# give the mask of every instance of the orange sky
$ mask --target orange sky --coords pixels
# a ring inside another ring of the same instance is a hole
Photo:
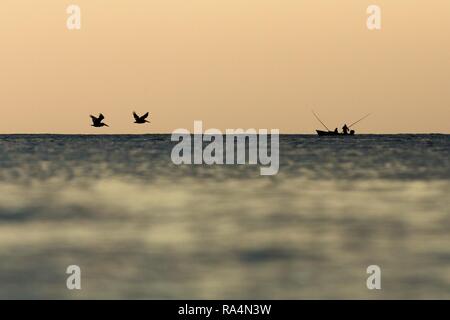
[[[355,128],[359,133],[434,132],[450,133],[450,0],[371,0],[125,0],[74,0],[70,2],[58,0],[2,0],[0,6],[0,39],[1,43],[0,76],[0,133],[124,133],[171,132],[178,127],[192,129],[194,120],[203,120],[205,128],[278,128],[284,133],[311,133],[320,126],[310,112],[313,107],[329,127],[342,126],[343,122],[352,122],[370,111],[374,114]],[[382,13],[382,31],[369,31],[366,27],[366,10],[369,4],[381,5]],[[69,4],[78,4],[82,11],[82,29],[70,32],[66,27],[66,9]],[[150,111],[152,115],[151,126],[132,125],[132,110],[140,112]],[[96,129],[90,127],[89,113],[104,112],[109,128]]]

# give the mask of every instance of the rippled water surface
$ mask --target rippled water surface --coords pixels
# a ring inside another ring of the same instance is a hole
[[[0,298],[218,298],[295,298],[450,298],[450,135],[373,135],[342,138],[320,138],[313,136],[280,136],[280,170],[277,176],[259,176],[259,166],[175,166],[169,158],[173,144],[169,135],[113,136],[0,135]],[[82,268],[82,290],[74,292],[66,289],[66,267],[73,263]],[[382,291],[369,291],[366,287],[366,268],[373,263],[382,268]]]

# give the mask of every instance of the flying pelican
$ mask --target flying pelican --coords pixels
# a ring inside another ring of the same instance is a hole
[[[145,119],[149,116],[149,112],[148,112],[142,116],[137,115],[136,112],[133,112],[133,114],[135,121],[134,123],[140,124],[151,123]]]
[[[101,127],[105,126],[110,127],[106,124],[101,121],[105,118],[103,114],[100,113],[98,117],[96,117],[92,115],[89,116],[91,117],[93,124],[90,126],[97,127]]]

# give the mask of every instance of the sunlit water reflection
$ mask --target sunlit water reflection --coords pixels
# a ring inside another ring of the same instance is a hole
[[[450,298],[450,135],[414,135],[362,136],[342,139],[307,136],[282,136],[280,140],[280,173],[275,176],[260,176],[258,166],[174,166],[169,155],[174,144],[167,135],[121,136],[3,136],[0,140],[0,298],[290,298]],[[67,291],[65,269],[72,263],[82,268],[82,291]],[[366,287],[366,267],[373,263],[382,268],[382,291],[369,291]]]

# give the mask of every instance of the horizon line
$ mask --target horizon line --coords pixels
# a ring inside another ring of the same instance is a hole
[[[1,133],[0,131],[0,136],[11,135],[100,135],[98,136],[113,135],[172,135],[173,133],[164,132],[144,133],[51,133],[47,132],[29,133]],[[414,132],[416,133],[410,132],[399,132],[395,133],[359,133],[354,136],[381,135],[450,135],[450,132],[446,133],[442,132]],[[286,133],[280,132],[279,135],[306,135],[317,136],[317,133],[304,133],[300,132],[296,133]],[[222,135],[230,135],[226,133],[222,133]],[[191,135],[194,135],[196,133],[190,132]],[[240,134],[229,134],[232,135],[242,135]],[[205,135],[205,132],[200,134]],[[246,134],[245,132],[241,134]],[[267,133],[270,134],[270,132]],[[256,134],[259,135],[259,133]]]

